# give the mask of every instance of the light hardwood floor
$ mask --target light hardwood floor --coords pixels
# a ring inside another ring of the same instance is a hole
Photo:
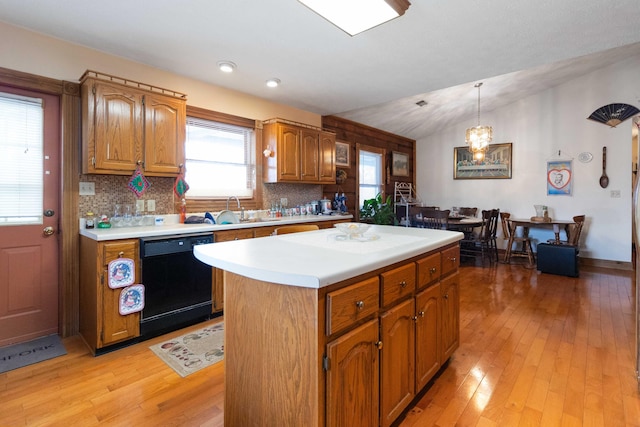
[[[640,426],[640,399],[635,371],[634,281],[632,272],[584,268],[579,279],[543,274],[515,265],[499,265],[485,268],[465,265],[461,266],[461,346],[406,417],[399,423],[399,427],[430,426]],[[223,426],[223,361],[183,379],[153,354],[147,347],[166,338],[165,336],[94,358],[78,337],[64,339],[68,355],[0,375],[0,426],[44,425],[49,426]],[[181,335],[184,330],[169,335]]]

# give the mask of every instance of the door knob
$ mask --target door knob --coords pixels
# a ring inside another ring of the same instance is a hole
[[[43,231],[44,236],[50,236],[54,234],[54,228],[50,226],[48,226],[44,228]]]

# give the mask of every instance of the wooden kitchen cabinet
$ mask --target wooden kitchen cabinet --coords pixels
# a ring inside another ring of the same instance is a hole
[[[231,328],[224,348],[230,356],[225,363],[225,423],[232,425],[269,424],[276,420],[282,425],[386,427],[392,425],[424,388],[458,344],[460,334],[454,329],[459,327],[457,301],[458,272],[452,271],[443,276],[432,271],[441,272],[445,257],[450,264],[458,249],[457,243],[325,287],[313,288],[285,285],[251,278],[232,272],[225,273],[228,303],[225,312],[225,326]],[[278,405],[268,405],[270,397],[278,394]],[[274,346],[289,349],[285,352],[273,352]],[[442,350],[441,342],[449,343],[446,352]],[[449,317],[442,321],[441,310]],[[251,326],[263,323],[263,328]]]
[[[459,346],[459,273],[456,272],[442,280],[440,285],[441,295],[440,301],[441,303],[441,351],[440,360],[443,362],[448,359]]]
[[[135,261],[135,278],[140,281],[139,240],[135,239],[102,242],[93,240],[82,236],[80,243],[80,287],[79,291],[80,307],[80,333],[91,349],[94,354],[102,348],[119,342],[138,337],[140,333],[140,312],[120,316],[119,309],[119,301],[122,288],[112,289],[108,286],[108,263],[118,258],[129,258]]]
[[[407,263],[398,265],[379,274],[380,286],[379,296],[380,304],[378,316],[379,326],[378,344],[380,349],[379,359],[379,385],[375,386],[380,400],[364,408],[358,406],[370,399],[370,391],[361,386],[347,382],[356,379],[363,385],[370,375],[363,359],[367,353],[362,350],[356,354],[357,344],[367,343],[369,349],[375,341],[375,335],[366,339],[354,338],[351,334],[359,334],[364,325],[350,332],[349,328],[373,312],[360,313],[354,309],[359,301],[363,302],[362,306],[372,309],[371,304],[364,303],[366,294],[375,299],[379,293],[372,289],[370,279],[327,293],[327,335],[331,337],[327,347],[327,425],[349,425],[349,421],[353,422],[353,414],[367,414],[375,407],[379,413],[376,422],[365,422],[358,425],[387,427],[393,424],[427,384],[459,345],[458,273],[459,245],[454,245]],[[357,396],[355,400],[340,404],[346,396]],[[346,349],[338,350],[333,346]]]
[[[264,157],[263,172],[264,182],[270,183],[281,182],[310,183],[335,183],[335,134],[311,126],[299,125],[273,120],[265,121],[263,132],[263,150],[271,150],[271,156]]]
[[[459,345],[458,272],[450,267],[459,259],[459,247],[456,245],[381,274],[383,291],[382,295],[384,307],[395,304],[380,316],[382,349],[380,383],[380,426],[387,427],[392,424],[433,376]],[[446,269],[447,273],[443,276],[438,273]],[[415,289],[421,290],[416,294]]]
[[[440,285],[436,284],[420,292],[416,297],[416,349],[415,372],[416,390],[421,390],[441,367],[440,347]]]
[[[159,88],[87,70],[81,79],[83,140],[82,145],[82,172],[86,174],[105,174],[130,175],[139,163],[146,176],[177,176],[184,164],[185,158],[184,149],[186,130],[186,95],[177,92]]]
[[[415,369],[414,365],[415,357],[415,306],[414,299],[407,299],[380,315],[381,329],[381,340],[383,344],[381,357],[380,412],[380,426],[389,427],[393,422],[411,402],[416,395],[415,384]]]
[[[374,345],[378,340],[379,332],[378,319],[373,319],[330,343],[327,347],[327,354],[332,365],[327,372],[327,378],[326,427],[373,426],[378,426],[379,388],[379,349]]]

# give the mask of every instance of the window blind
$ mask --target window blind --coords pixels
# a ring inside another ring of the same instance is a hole
[[[42,99],[25,97],[7,93],[0,93],[0,154],[0,212],[0,225],[42,224],[43,200],[43,158],[44,112]]]
[[[190,187],[188,197],[226,197],[230,196],[247,197],[252,197],[255,186],[255,161],[251,142],[253,133],[253,129],[192,117],[187,117],[187,142],[185,146],[186,165],[186,180]]]

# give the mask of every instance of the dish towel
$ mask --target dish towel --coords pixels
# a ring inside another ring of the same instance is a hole
[[[184,178],[184,174],[182,171],[176,178],[174,185],[174,192],[178,198],[182,198],[185,193],[189,190],[189,186],[185,180]]]
[[[131,191],[133,191],[137,198],[140,198],[143,194],[151,185],[147,178],[143,174],[140,165],[138,165],[131,178],[129,181],[128,186]]]

